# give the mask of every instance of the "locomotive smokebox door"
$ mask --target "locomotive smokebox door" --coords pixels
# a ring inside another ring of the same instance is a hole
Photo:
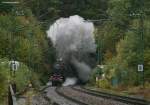
[[[61,86],[61,84],[62,84],[64,80],[63,73],[63,69],[64,65],[63,65],[62,61],[58,60],[54,65],[53,71],[52,74],[52,79],[51,77],[52,82],[52,86]]]

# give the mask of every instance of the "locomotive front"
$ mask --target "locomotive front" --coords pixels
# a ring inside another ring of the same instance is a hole
[[[54,65],[52,72],[51,80],[52,82],[52,86],[61,86],[65,79],[63,74],[64,70],[64,65],[62,61],[62,59],[58,59],[56,63]]]

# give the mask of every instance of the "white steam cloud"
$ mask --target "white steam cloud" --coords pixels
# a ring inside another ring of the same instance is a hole
[[[78,74],[79,79],[83,81],[87,81],[89,78],[89,74],[91,73],[91,69],[85,61],[85,59],[88,59],[86,55],[90,54],[91,53],[95,53],[96,51],[96,47],[93,32],[94,34],[94,27],[93,23],[86,21],[81,17],[76,15],[75,16],[71,16],[68,18],[61,18],[57,20],[54,24],[50,26],[49,30],[47,31],[48,37],[52,39],[53,44],[56,49],[58,58],[62,58],[65,63],[67,62],[67,63],[69,62],[75,67]],[[68,78],[67,81],[69,80]],[[73,78],[72,80],[74,80]]]
[[[68,78],[70,77],[66,78],[65,83],[64,81],[63,86],[67,86],[76,84],[77,80],[78,79],[74,77],[72,78]]]

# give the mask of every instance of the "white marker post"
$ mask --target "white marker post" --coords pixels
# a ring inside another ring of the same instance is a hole
[[[141,78],[142,82],[141,84],[142,84],[144,88],[144,68],[143,64],[139,64],[138,67],[138,73],[139,71],[142,76]]]
[[[13,73],[13,76],[15,76],[15,72],[18,70],[19,66],[19,62],[14,60],[13,60],[9,62],[10,68]]]
[[[139,64],[138,66],[138,70],[139,72],[143,72],[143,64]]]

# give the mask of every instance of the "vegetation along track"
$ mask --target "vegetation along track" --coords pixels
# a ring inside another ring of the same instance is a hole
[[[57,87],[55,90],[57,93],[58,94],[69,100],[73,101],[74,102],[78,104],[76,105],[131,105],[133,104],[128,104],[118,101],[110,99],[105,99],[107,98],[100,97],[93,95],[77,90],[72,87]]]
[[[82,86],[83,87],[77,86],[78,87],[73,87],[71,88],[77,91],[84,92],[84,93],[99,97],[104,97],[102,98],[110,99],[118,101],[129,104],[136,105],[150,105],[150,102],[146,100],[137,98],[124,96],[118,95],[113,94],[99,91],[89,89]]]

